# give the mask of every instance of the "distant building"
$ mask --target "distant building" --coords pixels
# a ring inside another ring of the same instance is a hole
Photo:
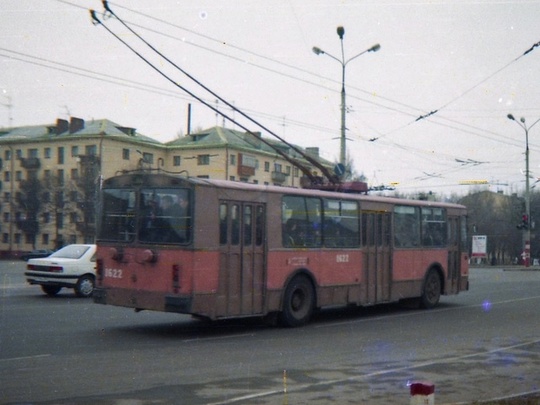
[[[106,119],[87,121],[73,117],[69,120],[58,119],[54,124],[0,129],[0,254],[5,257],[17,255],[21,252],[39,248],[53,248],[72,243],[91,243],[95,236],[95,219],[98,185],[101,179],[110,177],[120,172],[141,169],[186,174],[190,176],[256,183],[298,187],[303,173],[268,145],[274,146],[293,161],[298,161],[312,170],[309,164],[286,144],[254,134],[218,127],[190,134],[167,143],[163,143],[138,133],[135,128],[122,126]],[[318,148],[306,148],[305,152],[329,169],[334,165],[319,157]],[[35,180],[44,186],[36,200],[30,191],[35,184]],[[322,175],[314,169],[313,175]]]

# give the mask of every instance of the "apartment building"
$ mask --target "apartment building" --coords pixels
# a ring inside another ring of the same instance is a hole
[[[167,143],[163,143],[139,133],[133,128],[119,125],[106,119],[88,121],[73,117],[69,120],[58,119],[54,124],[0,129],[0,257],[16,257],[22,252],[34,249],[54,249],[69,243],[92,243],[95,235],[95,219],[100,181],[123,171],[140,170],[164,171],[198,177],[223,179],[254,183],[298,187],[303,173],[289,161],[298,161],[311,167],[299,154],[284,143],[262,137],[261,133],[247,133],[221,127],[215,127],[184,136]],[[318,157],[318,148],[308,148],[304,151],[329,169],[333,164]]]

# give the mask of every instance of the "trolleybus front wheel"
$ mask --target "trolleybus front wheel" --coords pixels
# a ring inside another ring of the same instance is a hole
[[[284,293],[282,311],[280,315],[280,320],[283,325],[293,327],[304,325],[309,321],[313,313],[315,302],[315,292],[311,281],[305,275],[297,275],[289,283]]]

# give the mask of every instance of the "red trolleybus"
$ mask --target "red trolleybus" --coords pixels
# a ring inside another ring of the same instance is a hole
[[[226,318],[278,314],[284,325],[297,326],[306,323],[315,309],[333,306],[359,305],[364,306],[412,299],[428,309],[438,304],[441,295],[455,294],[468,289],[468,261],[466,243],[466,209],[462,205],[407,200],[337,192],[278,187],[150,173],[135,172],[110,178],[103,183],[101,212],[98,235],[98,265],[94,299],[97,303],[129,307],[138,310],[153,310],[189,314],[214,320]]]

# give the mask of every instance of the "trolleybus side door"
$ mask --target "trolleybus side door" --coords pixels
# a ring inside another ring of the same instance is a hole
[[[216,312],[216,317],[222,317],[257,314],[262,314],[263,309],[265,270],[265,204],[250,203],[235,201],[220,201],[220,265]]]
[[[367,304],[373,304],[380,302],[386,302],[390,300],[392,276],[392,271],[390,233],[390,214],[385,212],[363,212],[362,217],[362,224],[364,257],[364,261],[363,265],[364,269],[365,284],[367,288]]]
[[[448,279],[446,285],[446,293],[451,294],[457,293],[459,291],[461,270],[460,243],[460,217],[450,216],[448,218]]]

